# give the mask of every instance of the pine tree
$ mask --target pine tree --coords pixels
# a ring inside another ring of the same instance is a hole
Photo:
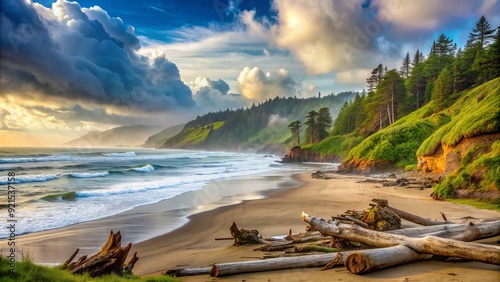
[[[471,42],[479,44],[480,48],[484,50],[485,46],[489,43],[489,41],[494,39],[495,35],[495,29],[491,28],[490,24],[483,15],[478,21],[476,24],[475,28],[472,30],[474,31],[469,34],[469,40],[471,40]]]
[[[409,74],[410,76],[411,68],[411,64],[410,57],[409,53],[407,53],[405,58],[403,59],[401,68],[400,69],[400,73],[403,78],[408,78]]]
[[[297,141],[297,146],[300,146],[300,132],[301,122],[297,120],[289,124],[288,127],[290,130],[292,134],[292,137],[295,137]]]
[[[432,99],[436,104],[439,109],[443,109],[446,107],[447,101],[452,93],[453,87],[452,74],[449,67],[445,67],[441,72],[436,80],[434,89],[432,95]]]
[[[445,55],[451,55],[454,47],[453,40],[443,34],[441,34],[435,42],[433,50],[433,54],[434,53],[440,56]]]
[[[329,108],[328,107],[324,107],[319,109],[316,121],[317,133],[317,140],[318,142],[324,139],[329,136],[330,128],[331,130],[333,120],[332,119]]]
[[[491,74],[492,78],[500,77],[500,26],[499,26],[495,35],[494,39],[495,39],[493,43],[489,46],[487,53],[491,67]]]
[[[317,130],[316,119],[318,114],[315,110],[311,110],[306,116],[306,119],[304,123],[306,125],[305,134],[306,141],[307,139],[310,144],[312,144],[316,143],[317,139]]]
[[[395,69],[388,72],[381,83],[377,87],[377,94],[382,96],[386,102],[387,114],[388,119],[390,125],[396,121],[398,112],[400,112],[399,107],[404,104],[406,90],[403,78],[399,74]]]
[[[412,63],[412,67],[414,67],[424,61],[425,58],[424,57],[422,53],[422,52],[418,51],[420,50],[418,48],[416,52],[414,55]]]

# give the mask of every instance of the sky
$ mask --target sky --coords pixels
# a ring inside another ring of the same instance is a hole
[[[459,46],[463,46],[478,19],[484,15],[494,28],[500,24],[500,0],[471,1],[467,0],[272,0],[145,0],[113,0],[51,1],[1,0],[0,89],[0,146],[56,146],[94,130],[103,131],[117,126],[141,124],[172,126],[186,122],[209,111],[243,107],[275,97],[308,97],[346,91],[362,91],[366,86],[366,79],[374,67],[382,63],[390,68],[398,68],[407,52],[414,53],[418,49],[427,55],[434,39],[443,33],[452,38]]]

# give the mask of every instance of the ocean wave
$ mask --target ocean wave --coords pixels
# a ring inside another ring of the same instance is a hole
[[[70,176],[76,178],[91,178],[100,177],[104,177],[110,174],[108,171],[104,171],[106,172],[88,173],[69,173]]]
[[[29,157],[9,158],[0,158],[0,163],[20,163],[39,162],[44,162],[65,161],[70,161],[72,160],[71,156],[67,155],[50,155],[52,156],[34,157]]]
[[[132,157],[136,156],[136,153],[132,151],[131,152],[117,153],[102,153],[103,156],[114,157]]]
[[[182,185],[199,183],[201,188],[207,183],[214,180],[251,174],[270,170],[268,166],[262,166],[258,169],[242,171],[233,171],[225,170],[225,172],[205,174],[196,174],[179,177],[169,177],[158,180],[124,183],[110,186],[101,189],[85,190],[77,192],[77,197],[94,197],[114,195],[136,193],[152,190],[165,189],[175,189]]]
[[[138,167],[132,168],[130,169],[138,172],[150,172],[155,170],[153,166],[149,164],[145,165],[141,167]]]
[[[0,180],[0,185],[15,184],[25,183],[38,182],[44,182],[57,179],[58,177],[57,175],[49,174],[42,174],[38,175],[27,175],[15,176],[15,182],[13,183],[8,181],[8,177],[1,177]]]

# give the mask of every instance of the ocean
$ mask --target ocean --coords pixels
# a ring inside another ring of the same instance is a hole
[[[164,149],[118,148],[0,148],[0,213],[7,218],[7,190],[8,184],[15,188],[15,206],[16,234],[22,234],[53,229],[115,215],[140,206],[151,204],[167,199],[174,199],[188,192],[204,189],[209,182],[224,179],[243,177],[256,174],[280,175],[283,170],[304,170],[304,167],[286,166],[279,163],[280,158],[276,156],[246,153],[196,151]],[[9,231],[3,227],[0,231],[0,238],[6,238]],[[15,183],[9,182],[8,173],[15,173]],[[200,203],[204,205],[210,204],[210,200]],[[238,190],[237,186],[229,190]],[[216,196],[213,201],[219,200]]]

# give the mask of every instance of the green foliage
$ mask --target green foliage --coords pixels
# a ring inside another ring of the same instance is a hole
[[[193,147],[204,141],[212,130],[217,130],[224,125],[224,121],[218,121],[205,125],[185,128],[178,134],[168,139],[165,144],[167,146],[172,144],[176,147],[193,146]]]
[[[449,199],[450,202],[458,204],[463,204],[475,207],[480,209],[499,210],[500,210],[500,199]]]
[[[276,97],[248,108],[207,113],[187,123],[182,132],[167,141],[164,147],[177,148],[195,148],[228,150],[251,149],[262,149],[277,152],[297,144],[290,136],[289,123],[295,120],[303,122],[304,117],[309,111],[327,106],[332,117],[336,116],[342,104],[353,99],[356,93],[352,92],[344,92],[336,95],[326,95],[319,98],[284,98]],[[195,144],[183,141],[198,128],[219,121],[224,121],[223,125],[216,130],[212,130],[206,137]]]
[[[364,139],[362,136],[358,136],[354,134],[348,135],[337,135],[328,137],[319,143],[311,145],[305,146],[303,147],[313,151],[318,152],[323,156],[332,156],[345,157],[349,152],[351,150],[359,144]]]
[[[297,120],[289,124],[288,127],[289,128],[292,135],[292,138],[295,138],[298,146],[300,146],[300,132],[301,122]]]
[[[177,282],[181,280],[168,276],[148,277],[140,277],[132,275],[116,276],[118,275],[110,275],[94,278],[90,277],[88,274],[82,275],[72,275],[68,270],[63,270],[59,267],[50,268],[37,265],[27,260],[16,262],[15,272],[10,274],[9,270],[11,269],[10,263],[8,259],[0,256],[0,280],[3,282],[55,282],[122,282],[130,281],[145,282]]]
[[[313,110],[309,112],[308,113],[305,118],[304,125],[306,125],[305,134],[305,140],[306,144],[313,144],[318,142],[318,128],[316,120],[317,120],[318,113],[314,110]]]
[[[432,95],[432,100],[434,100],[437,106],[441,109],[445,108],[453,90],[452,74],[449,68],[445,67],[440,73],[436,80]]]
[[[417,169],[417,164],[409,164],[411,165],[407,165],[405,168],[406,171],[416,171]]]
[[[367,160],[388,161],[393,163],[398,166],[405,167],[406,165],[415,164],[417,161],[415,154],[422,141],[426,139],[433,131],[436,126],[427,120],[415,120],[416,115],[412,115],[412,119],[406,119],[406,122],[401,122],[388,127],[374,134],[367,138],[356,147],[349,153],[344,161],[348,161],[354,158],[362,160]]]
[[[465,137],[472,137],[486,133],[500,131],[500,98],[500,77],[464,93],[463,92],[458,101],[452,106],[444,111],[443,113],[452,117],[450,122],[443,126],[422,143],[417,153],[420,156],[425,156],[431,154],[443,143],[449,146],[454,146]]]
[[[470,42],[475,43],[477,43],[482,49],[490,40],[494,39],[494,37],[495,29],[491,28],[491,24],[485,19],[484,14],[477,22],[475,27],[471,33],[470,32],[469,38]]]

